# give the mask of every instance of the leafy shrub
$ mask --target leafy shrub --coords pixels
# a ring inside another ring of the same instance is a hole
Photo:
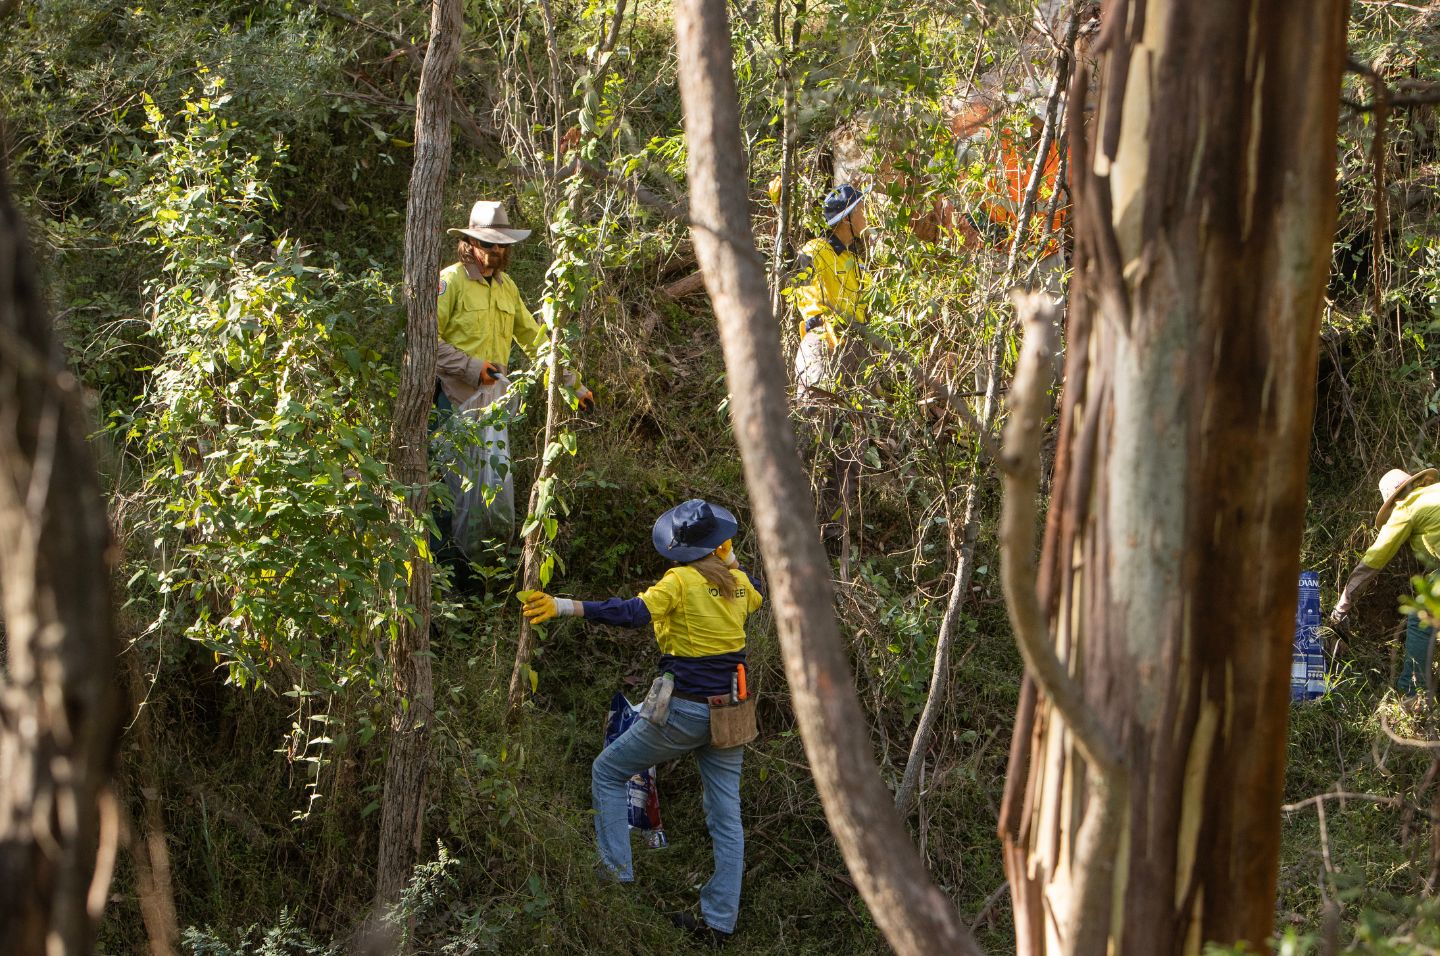
[[[395,505],[403,492],[387,476],[382,432],[395,377],[377,352],[357,342],[356,327],[393,320],[392,289],[376,274],[350,277],[306,264],[307,252],[283,237],[268,240],[259,213],[274,205],[263,175],[284,155],[278,144],[258,150],[226,115],[222,78],[209,75],[204,95],[189,100],[173,120],[146,103],[156,151],[112,176],[131,198],[141,236],[164,255],[164,269],[149,287],[149,337],[155,356],[137,412],[114,425],[142,471],[140,537],[155,553],[129,581],[133,595],[155,597],[159,610],[155,625],[175,629],[209,649],[237,686],[270,687],[295,699],[297,714],[289,755],[321,767],[334,715],[318,711],[317,700],[359,693],[362,700],[382,687],[378,646],[399,627],[410,542],[427,546],[427,529],[404,524]]]

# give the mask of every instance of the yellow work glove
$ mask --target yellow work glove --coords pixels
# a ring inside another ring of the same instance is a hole
[[[580,602],[561,598],[558,599],[538,590],[517,593],[517,598],[523,602],[522,613],[528,622],[534,625],[542,624],[558,616],[576,616],[581,614]]]
[[[738,567],[738,561],[733,553],[733,540],[727,539],[712,553],[730,568]]]

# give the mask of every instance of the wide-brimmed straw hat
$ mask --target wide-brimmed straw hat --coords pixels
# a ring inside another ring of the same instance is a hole
[[[530,229],[511,229],[507,212],[502,202],[482,200],[474,204],[470,213],[468,228],[453,228],[446,231],[453,234],[461,234],[483,242],[511,244],[524,240],[532,234]]]
[[[667,558],[683,563],[697,560],[712,552],[735,534],[738,524],[731,511],[700,499],[691,499],[662,514],[656,521],[652,533],[652,541],[658,552]]]
[[[1434,484],[1440,477],[1440,473],[1432,468],[1424,469],[1412,475],[1398,468],[1387,472],[1379,482],[1379,490],[1384,502],[1376,517],[1376,527],[1383,526],[1390,516],[1396,504],[1413,490],[1424,485]]]

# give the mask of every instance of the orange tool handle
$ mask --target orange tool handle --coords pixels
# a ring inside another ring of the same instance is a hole
[[[742,664],[737,665],[738,679],[738,700],[744,700],[748,697],[745,666]]]

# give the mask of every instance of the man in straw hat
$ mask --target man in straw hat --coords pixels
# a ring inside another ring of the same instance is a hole
[[[457,494],[480,483],[487,486],[477,499],[479,515],[457,505],[451,530],[458,546],[471,559],[486,534],[508,534],[514,523],[514,492],[511,478],[508,422],[516,410],[515,397],[510,394],[507,373],[513,347],[517,345],[533,360],[549,333],[530,313],[508,271],[510,247],[530,236],[532,230],[511,228],[504,203],[482,199],[474,204],[466,227],[447,230],[459,236],[458,261],[441,271],[438,285],[437,404],[443,411],[453,408],[474,418],[480,434],[468,436],[469,448],[460,450],[456,458],[479,463],[480,481],[472,474],[450,482]],[[593,394],[569,371],[564,382],[574,390],[578,406],[588,409],[593,403]]]
[[[1379,489],[1384,502],[1375,520],[1380,532],[1350,576],[1331,614],[1331,622],[1342,628],[1354,603],[1407,541],[1428,574],[1440,570],[1440,482],[1440,474],[1434,469],[1425,469],[1412,475],[1400,469],[1392,469],[1380,480]],[[1396,689],[1406,695],[1416,694],[1427,686],[1434,642],[1434,629],[1423,624],[1418,614],[1411,613],[1408,618],[1402,666]]]

